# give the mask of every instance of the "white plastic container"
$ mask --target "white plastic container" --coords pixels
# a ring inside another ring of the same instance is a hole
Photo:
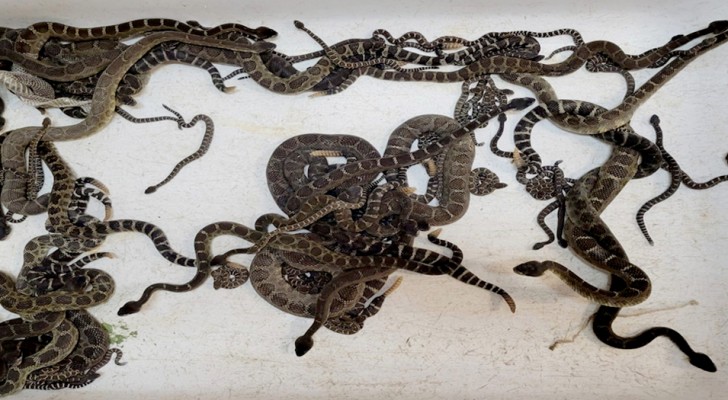
[[[188,294],[157,293],[139,314],[119,318],[115,311],[153,282],[185,282],[194,271],[169,264],[158,255],[147,238],[137,234],[112,235],[101,248],[118,256],[93,264],[113,274],[118,288],[110,302],[90,310],[117,334],[128,365],[103,367],[100,378],[87,388],[50,393],[26,389],[16,398],[130,399],[195,398],[278,399],[289,398],[510,399],[537,398],[718,399],[728,387],[725,246],[728,242],[727,184],[701,193],[684,188],[645,217],[656,244],[649,247],[633,219],[638,207],[668,187],[665,171],[630,183],[603,215],[633,261],[648,272],[655,286],[648,301],[623,311],[614,328],[625,336],[659,324],[679,330],[696,350],[709,354],[720,369],[714,375],[694,368],[672,343],[662,338],[639,350],[617,350],[600,343],[587,327],[574,341],[549,350],[552,341],[573,336],[597,307],[571,291],[551,274],[536,279],[514,275],[511,267],[528,260],[555,260],[575,269],[592,283],[606,285],[606,275],[585,265],[570,252],[554,244],[535,252],[531,245],[546,238],[536,223],[536,214],[548,203],[532,200],[516,181],[514,165],[482,148],[475,162],[496,172],[509,186],[483,198],[473,198],[467,216],[444,229],[441,237],[459,244],[466,254],[464,264],[479,276],[508,290],[519,306],[514,316],[500,298],[446,277],[432,277],[403,272],[404,282],[359,334],[349,337],[322,330],[316,336],[316,347],[302,359],[294,355],[293,342],[312,322],[279,311],[260,298],[248,284],[233,291],[213,290],[211,282]],[[191,257],[195,232],[208,223],[227,219],[251,225],[259,214],[278,211],[266,187],[264,171],[270,153],[286,138],[308,132],[360,134],[382,150],[391,131],[410,117],[430,113],[451,115],[461,84],[384,82],[364,76],[342,94],[326,97],[275,94],[248,80],[228,82],[238,88],[231,94],[218,93],[203,70],[177,64],[157,68],[130,112],[137,116],[164,115],[163,103],[189,118],[201,112],[214,118],[216,132],[210,152],[152,195],[142,193],[198,146],[203,126],[179,132],[172,122],[136,125],[116,117],[108,127],[87,139],[56,144],[78,176],[94,176],[110,187],[116,217],[149,220],[164,229],[176,250]],[[368,37],[376,28],[386,28],[396,36],[415,29],[432,38],[450,34],[474,39],[489,31],[578,29],[586,40],[611,40],[633,55],[728,16],[728,2],[538,2],[410,2],[373,1],[356,5],[333,1],[307,2],[269,1],[263,4],[216,0],[204,2],[155,1],[98,2],[69,0],[58,4],[0,1],[1,26],[20,27],[46,19],[86,28],[146,17],[193,19],[207,26],[230,22],[277,29],[276,48],[285,54],[299,54],[319,49],[307,35],[292,26],[296,18],[331,44],[352,37]],[[693,178],[700,181],[725,172],[728,80],[725,45],[696,59],[637,111],[631,125],[646,137],[655,138],[648,121],[653,113],[661,117],[666,147]],[[610,148],[594,139],[564,132],[545,121],[534,130],[534,143],[549,164],[561,159],[568,176],[577,177],[606,160]],[[624,93],[623,79],[615,74],[593,74],[583,71],[550,80],[561,98],[590,100],[608,108],[619,104]],[[0,244],[0,267],[15,274],[20,270],[24,243],[43,232],[44,218],[34,217],[16,227],[10,238]],[[8,129],[40,123],[42,116],[1,89]],[[542,55],[567,43],[565,37],[546,40]],[[226,238],[215,241],[215,249],[228,249],[242,242]],[[73,123],[58,111],[48,113],[56,126]],[[494,124],[478,132],[479,140],[488,142],[496,129]],[[506,130],[511,133],[521,113],[511,113]],[[639,85],[656,71],[635,72]],[[525,97],[529,92],[500,82]],[[513,146],[506,132],[501,147]],[[2,321],[11,316],[0,310]],[[222,66],[223,75],[234,68]]]

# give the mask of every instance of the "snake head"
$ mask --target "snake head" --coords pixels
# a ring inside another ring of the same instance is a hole
[[[278,32],[268,27],[262,26],[261,26],[254,29],[254,33],[257,38],[261,40],[266,39],[277,36]]]
[[[514,269],[513,269],[515,273],[526,276],[537,277],[542,275],[548,269],[546,264],[542,262],[534,261],[531,261],[517,265]]]
[[[696,353],[691,355],[689,359],[692,365],[708,372],[716,372],[717,368],[713,362],[710,357],[705,354],[701,353]]]
[[[87,385],[91,383],[101,376],[100,375],[100,374],[95,372],[87,375],[83,381],[81,383],[85,385]]]
[[[717,20],[719,21],[714,21],[709,24],[708,28],[711,29],[713,34],[718,34],[723,32],[727,30],[728,28],[728,20]]]
[[[125,304],[117,311],[117,315],[119,316],[123,316],[139,312],[141,308],[141,304],[138,303],[140,302],[134,301],[130,301]]]
[[[312,337],[304,335],[296,339],[295,344],[295,352],[298,357],[305,355],[313,346],[314,342]]]
[[[517,98],[510,101],[503,109],[504,111],[509,109],[522,110],[530,106],[535,102],[535,98]]]

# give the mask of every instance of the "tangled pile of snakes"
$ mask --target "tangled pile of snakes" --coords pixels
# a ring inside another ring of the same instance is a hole
[[[228,23],[208,28],[195,21],[141,19],[110,26],[83,28],[43,21],[24,28],[0,28],[0,79],[9,92],[44,113],[41,124],[3,132],[0,138],[0,239],[6,238],[24,219],[45,217],[45,233],[27,242],[18,276],[0,271],[0,305],[18,317],[0,323],[0,397],[28,389],[80,388],[100,377],[99,370],[111,361],[123,365],[121,350],[112,347],[108,333],[90,310],[113,296],[115,285],[110,273],[88,265],[113,254],[97,250],[109,235],[131,231],[147,236],[164,259],[191,270],[188,282],[151,284],[117,311],[120,316],[138,313],[155,292],[187,292],[205,285],[230,290],[249,282],[259,295],[278,310],[314,321],[295,341],[295,354],[301,357],[314,347],[314,334],[323,327],[344,335],[361,331],[366,319],[377,314],[402,279],[391,275],[401,270],[428,275],[445,275],[498,296],[513,313],[517,302],[505,289],[474,274],[464,265],[461,247],[445,239],[440,228],[464,217],[473,196],[484,196],[507,187],[491,169],[474,166],[476,150],[483,147],[512,162],[517,180],[534,199],[551,201],[536,217],[546,239],[532,245],[537,250],[555,242],[611,277],[606,288],[589,283],[562,264],[552,261],[530,261],[514,266],[514,273],[535,278],[549,271],[580,295],[599,305],[591,321],[596,338],[610,347],[637,349],[662,336],[672,341],[693,366],[713,373],[717,368],[708,355],[695,351],[681,334],[668,327],[654,327],[632,336],[619,336],[611,327],[622,308],[645,302],[653,289],[647,271],[634,263],[600,215],[631,180],[646,177],[663,168],[671,175],[670,188],[641,207],[636,218],[644,237],[652,242],[644,217],[649,209],[670,197],[681,185],[705,190],[728,180],[728,174],[696,183],[664,148],[659,118],[653,115],[654,141],[639,134],[629,125],[635,111],[690,62],[728,40],[728,21],[716,21],[694,32],[674,36],[663,45],[638,54],[626,54],[617,44],[603,40],[586,42],[577,30],[489,32],[474,40],[448,35],[429,40],[417,31],[397,36],[379,28],[369,37],[328,44],[298,20],[293,24],[318,44],[320,51],[291,56],[275,51],[275,29]],[[214,123],[203,113],[188,121],[171,107],[168,115],[139,119],[122,107],[132,105],[155,66],[173,62],[205,68],[217,90],[229,92],[228,79],[248,79],[276,94],[336,95],[364,76],[389,81],[457,82],[462,84],[452,115],[422,115],[411,117],[392,130],[383,153],[362,137],[343,134],[301,134],[282,141],[272,153],[265,168],[268,189],[281,213],[265,213],[250,224],[222,220],[203,226],[193,238],[194,255],[186,256],[173,249],[163,231],[149,221],[113,218],[110,190],[97,178],[76,176],[53,143],[84,138],[103,130],[117,114],[135,124],[168,120],[185,129],[202,121],[206,133],[198,150],[178,163],[165,179],[147,188],[148,195],[170,182],[187,165],[203,156],[213,139]],[[557,163],[546,165],[530,140],[534,125],[546,119],[564,131],[589,136],[611,146],[611,154],[603,164],[578,177],[568,177]],[[621,103],[611,110],[587,101],[560,99],[546,77],[562,76],[583,68],[592,73],[618,73],[628,88]],[[214,253],[211,242],[224,235],[247,241],[250,246]],[[521,112],[513,133],[515,150],[498,147],[507,118]],[[573,44],[543,55],[540,39],[565,35]],[[422,166],[427,174],[426,188],[414,188],[407,179],[411,166]],[[475,130],[496,123],[499,130],[487,146],[477,141]],[[58,127],[45,110],[57,108],[79,122]],[[631,71],[653,68],[654,74],[638,88]],[[533,97],[516,97],[503,83],[527,89]],[[88,207],[97,201],[106,211],[103,216],[92,215]],[[231,65],[237,70],[223,77],[215,64]],[[50,192],[42,193],[48,170],[53,177]],[[234,259],[242,253],[253,258],[247,267]],[[426,248],[414,244],[421,232],[430,245]],[[556,227],[547,225],[546,217],[556,211]]]

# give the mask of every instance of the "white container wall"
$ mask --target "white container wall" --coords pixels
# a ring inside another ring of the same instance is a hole
[[[554,260],[569,266],[594,284],[606,286],[607,275],[586,265],[569,250],[553,244],[535,252],[530,246],[545,238],[535,219],[546,203],[533,200],[515,179],[515,168],[508,160],[494,156],[486,147],[479,149],[475,164],[493,169],[509,187],[472,200],[466,217],[444,228],[441,237],[458,244],[465,253],[464,264],[479,276],[508,290],[519,306],[513,315],[499,297],[448,278],[401,272],[403,283],[359,334],[346,336],[320,330],[314,348],[301,359],[294,355],[294,341],[312,322],[283,313],[260,298],[249,284],[231,291],[213,290],[211,281],[191,293],[156,293],[140,313],[119,318],[115,311],[154,282],[184,282],[194,273],[162,259],[145,236],[131,233],[111,236],[101,248],[117,256],[94,264],[113,275],[117,286],[112,300],[90,311],[111,327],[128,365],[106,365],[95,383],[82,389],[50,392],[25,390],[15,397],[29,399],[315,399],[320,398],[489,399],[610,399],[720,399],[728,388],[728,270],[725,259],[728,242],[728,183],[706,191],[682,190],[647,213],[646,222],[656,244],[649,246],[634,221],[638,207],[667,188],[669,179],[665,171],[629,183],[603,215],[633,261],[649,274],[654,286],[648,301],[625,310],[614,326],[618,334],[631,335],[653,326],[668,326],[682,333],[695,350],[709,354],[719,369],[713,374],[694,368],[674,345],[663,337],[638,350],[618,350],[600,343],[588,327],[571,341],[549,350],[553,341],[574,337],[597,306],[577,295],[552,274],[534,279],[513,274],[513,266],[529,260]],[[56,144],[78,176],[94,176],[110,187],[115,217],[151,221],[164,229],[176,251],[192,257],[195,232],[210,222],[228,220],[251,225],[262,213],[279,212],[266,187],[265,166],[272,151],[286,138],[303,133],[343,133],[363,136],[382,152],[390,132],[407,119],[422,114],[452,114],[461,84],[382,81],[364,76],[344,92],[333,96],[281,95],[268,91],[251,80],[228,80],[237,90],[224,94],[215,89],[204,70],[176,64],[157,68],[129,112],[138,117],[164,115],[163,103],[189,118],[204,112],[215,121],[215,136],[208,155],[184,168],[173,181],[148,196],[143,189],[163,178],[178,161],[197,149],[204,126],[179,131],[172,121],[136,125],[117,117],[101,132],[81,140]],[[586,40],[610,40],[632,55],[666,43],[673,36],[702,28],[713,20],[728,19],[728,2],[710,1],[466,1],[268,2],[159,0],[104,2],[68,0],[62,2],[0,1],[0,25],[14,28],[49,20],[86,28],[146,17],[167,17],[212,26],[226,22],[271,27],[280,33],[272,40],[283,54],[301,54],[320,47],[292,23],[299,19],[330,44],[344,39],[369,37],[374,29],[386,28],[396,36],[415,29],[430,39],[449,34],[474,39],[490,31],[578,29]],[[727,172],[728,82],[728,45],[707,52],[684,69],[636,112],[631,125],[643,136],[655,138],[649,120],[654,113],[660,116],[667,149],[698,182]],[[564,132],[547,121],[536,126],[533,140],[548,165],[558,160],[568,176],[577,177],[606,160],[611,148],[592,138]],[[609,108],[619,104],[626,88],[618,74],[594,74],[582,70],[567,76],[549,79],[561,98],[588,100]],[[0,244],[0,268],[15,275],[21,269],[23,244],[44,232],[44,217],[31,217]],[[43,116],[0,87],[7,130],[41,123]],[[513,147],[511,132],[522,113],[510,113],[501,147]],[[544,40],[543,54],[569,43],[565,37]],[[55,127],[74,122],[54,109],[47,113]],[[215,250],[227,250],[243,242],[226,238],[215,241]],[[477,131],[479,141],[490,141],[497,124]],[[636,71],[638,86],[657,70]],[[526,97],[531,93],[498,80],[498,84]],[[220,66],[223,75],[235,69],[230,66]],[[0,320],[12,315],[0,310]],[[235,259],[249,264],[249,256]]]

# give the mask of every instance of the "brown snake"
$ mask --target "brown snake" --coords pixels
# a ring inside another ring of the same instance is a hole
[[[667,169],[671,176],[671,182],[669,187],[661,194],[647,201],[638,211],[636,215],[636,221],[643,235],[651,245],[654,244],[645,224],[644,219],[644,215],[655,205],[667,199],[678,190],[681,184],[695,190],[702,190],[710,188],[720,183],[728,181],[728,175],[721,175],[704,182],[699,183],[694,181],[680,166],[677,162],[665,149],[663,145],[663,136],[658,115],[653,115],[650,120],[656,134],[655,144],[660,148],[664,162],[662,168]]]
[[[19,350],[0,358],[0,372],[7,375],[0,396],[27,387],[52,388],[85,386],[98,376],[95,371],[109,361],[108,340],[84,309],[107,299],[113,291],[112,279],[100,270],[76,268],[108,254],[97,253],[72,261],[102,242],[109,233],[133,230],[146,233],[166,258],[196,269],[192,280],[182,284],[154,284],[146,289],[139,300],[125,303],[118,315],[137,312],[156,289],[183,293],[199,286],[212,274],[214,288],[235,288],[250,279],[253,288],[268,302],[285,312],[314,319],[312,326],[296,342],[296,354],[301,356],[313,347],[313,334],[322,326],[344,334],[359,332],[367,318],[376,314],[396,285],[377,296],[391,274],[400,268],[431,275],[446,275],[501,295],[513,312],[516,304],[505,291],[476,277],[461,264],[463,254],[455,245],[430,235],[429,240],[452,250],[452,257],[412,246],[412,238],[427,227],[452,223],[465,213],[478,178],[484,191],[499,187],[495,175],[471,173],[476,142],[467,136],[493,118],[509,110],[529,107],[531,99],[506,100],[507,90],[498,91],[484,74],[501,73],[509,81],[534,89],[542,104],[527,114],[516,128],[518,150],[510,155],[518,161],[519,174],[537,174],[536,178],[522,180],[530,194],[557,199],[553,204],[564,212],[566,242],[589,263],[607,271],[613,282],[608,290],[588,284],[559,263],[530,261],[514,268],[520,275],[539,276],[549,269],[578,292],[602,305],[593,326],[599,340],[617,347],[642,347],[656,336],[667,335],[700,369],[716,370],[708,355],[693,352],[678,333],[662,327],[633,342],[613,334],[611,324],[621,307],[639,303],[650,295],[651,285],[647,275],[629,259],[600,215],[632,177],[647,176],[667,161],[664,149],[637,135],[628,124],[636,108],[699,54],[723,43],[728,36],[726,20],[714,22],[706,29],[673,38],[668,44],[636,56],[627,55],[610,41],[584,42],[575,30],[573,36],[576,44],[569,59],[559,64],[540,64],[540,46],[533,33],[504,33],[468,43],[451,36],[428,42],[413,32],[387,45],[381,39],[355,40],[329,46],[307,31],[323,48],[321,60],[301,73],[292,66],[297,58],[273,52],[270,43],[252,43],[234,27],[208,30],[193,22],[183,27],[205,36],[221,31],[220,39],[170,32],[151,33],[132,46],[88,53],[90,59],[73,53],[59,65],[49,66],[52,58],[34,60],[49,39],[116,39],[146,31],[134,20],[126,27],[82,29],[41,23],[25,30],[1,31],[0,58],[52,71],[90,70],[108,56],[109,68],[100,74],[88,116],[81,123],[68,127],[23,128],[4,135],[2,146],[2,205],[23,216],[48,211],[48,233],[28,242],[19,280],[0,274],[0,304],[25,318],[0,323],[0,337],[35,349],[30,356]],[[51,141],[83,138],[102,128],[112,117],[126,72],[148,51],[166,41],[193,56],[218,53],[208,59],[238,62],[257,83],[278,93],[297,93],[308,89],[336,93],[364,74],[392,80],[477,81],[472,101],[467,97],[458,104],[472,108],[452,118],[430,114],[410,119],[394,131],[383,157],[366,141],[343,135],[302,135],[286,141],[274,152],[266,170],[271,194],[286,216],[267,214],[260,217],[253,230],[239,223],[219,222],[203,227],[194,238],[195,260],[182,257],[170,249],[162,232],[153,225],[134,220],[102,221],[85,213],[90,195],[110,204],[105,188],[78,179],[55,151]],[[607,164],[588,172],[570,188],[557,164],[542,167],[540,157],[530,146],[530,129],[545,117],[568,130],[591,135],[615,145]],[[665,64],[665,68],[611,111],[587,102],[561,100],[530,73],[555,76],[586,66],[594,70],[623,72]],[[411,196],[406,179],[406,169],[415,164],[426,165],[430,178],[426,196]],[[251,246],[214,256],[211,241],[226,234],[251,242]],[[423,65],[468,64],[455,72],[403,70],[403,62],[417,59]],[[38,197],[43,177],[40,160],[45,161],[55,176],[52,193]],[[256,254],[249,268],[227,260],[232,254]],[[406,52],[413,38],[423,51],[435,51],[437,57]],[[677,48],[705,35],[714,35],[683,52]],[[468,44],[469,49],[445,54],[454,43]],[[330,165],[325,157],[344,157],[344,165]],[[25,55],[7,55],[9,43]],[[66,341],[85,342],[80,348],[71,349]],[[246,40],[235,42],[221,39],[241,35]],[[31,334],[38,339],[23,343],[18,340]],[[311,233],[293,234],[307,228]],[[0,239],[6,228],[0,224]]]
[[[22,359],[18,359],[9,369],[5,377],[5,382],[0,385],[0,396],[4,396],[17,392],[23,388],[28,377],[33,371],[58,363],[71,353],[78,339],[78,331],[69,320],[64,320],[56,327],[49,332],[52,336],[51,340],[47,345],[37,352],[28,357]]]
[[[15,289],[15,283],[6,273],[0,273],[0,305],[9,311],[31,319],[29,323],[5,324],[5,328],[13,329],[11,334],[3,334],[7,338],[19,337],[19,335],[39,335],[47,332],[53,335],[53,339],[43,349],[29,357],[22,359],[9,370],[4,384],[0,386],[0,395],[5,395],[22,389],[29,375],[35,371],[56,364],[71,354],[78,341],[78,330],[71,321],[64,319],[65,311],[70,310],[80,310],[105,301],[113,293],[114,285],[110,276],[102,271],[93,269],[83,269],[75,272],[75,278],[82,278],[83,285],[71,291],[57,291],[33,297],[22,294]],[[40,315],[40,319],[34,319],[33,315]]]
[[[549,269],[578,293],[598,303],[613,306],[621,306],[637,304],[648,297],[651,289],[649,280],[643,271],[623,258],[611,253],[600,240],[614,237],[599,216],[624,186],[636,175],[640,160],[639,150],[651,149],[650,142],[633,132],[628,126],[621,130],[610,131],[604,134],[617,139],[612,155],[602,167],[594,169],[575,182],[564,199],[565,210],[564,233],[566,241],[575,252],[590,263],[613,274],[626,282],[626,286],[617,292],[597,288],[582,279],[562,265],[551,261],[541,262],[533,261],[521,264],[514,269],[517,273],[530,276],[539,276]],[[540,168],[540,157],[530,146],[530,131],[537,122],[549,116],[561,121],[566,109],[563,104],[569,105],[580,116],[593,116],[605,112],[604,108],[591,103],[572,101],[557,100],[551,87],[531,76],[511,79],[535,90],[541,99],[547,98],[560,109],[561,113],[548,113],[543,106],[539,106],[523,117],[516,129],[516,142],[521,154],[527,155],[525,167],[534,165]]]
[[[515,304],[508,294],[496,286],[480,280],[460,265],[460,255],[451,259],[423,249],[414,249],[408,246],[401,247],[396,256],[346,256],[332,252],[316,241],[297,235],[282,234],[268,244],[273,249],[277,249],[281,256],[292,252],[300,255],[293,257],[289,255],[279,260],[288,260],[291,266],[303,268],[313,275],[322,275],[326,281],[318,297],[314,325],[304,337],[296,341],[296,352],[299,356],[305,354],[310,348],[313,333],[328,320],[332,305],[341,303],[341,291],[348,287],[358,287],[358,295],[346,294],[349,303],[361,298],[364,288],[361,284],[383,279],[399,268],[427,274],[438,274],[447,273],[462,281],[501,295],[514,313]],[[251,265],[251,281],[258,292],[272,304],[287,311],[311,313],[314,302],[294,299],[304,294],[290,293],[290,284],[269,265],[276,258],[269,255],[264,258],[264,266],[259,267],[255,261]],[[379,288],[384,282],[380,282],[375,287]],[[430,240],[437,240],[433,234]],[[365,296],[360,302],[369,298]],[[305,267],[312,264],[317,266]]]
[[[153,47],[166,41],[176,41],[207,46],[215,46],[247,51],[263,51],[271,48],[272,44],[260,42],[254,44],[229,42],[173,32],[165,32],[147,36],[129,47],[105,69],[100,78],[93,96],[89,116],[75,125],[57,128],[52,127],[44,135],[43,140],[73,140],[93,134],[103,127],[111,120],[116,106],[115,97],[116,88],[124,73],[140,58]],[[23,156],[26,147],[36,132],[38,128],[22,128],[9,133],[2,146],[2,162],[5,173],[5,179],[1,200],[3,205],[12,211],[24,214],[36,214],[44,211],[45,205],[41,199],[35,200],[25,198],[25,180],[18,177],[25,171]]]
[[[59,389],[65,387],[80,387],[89,384],[99,376],[96,371],[109,362],[113,355],[117,365],[124,365],[119,361],[123,353],[117,348],[110,348],[109,333],[87,310],[67,311],[67,319],[72,322],[79,332],[79,339],[72,353],[63,360],[57,364],[37,370],[30,374],[24,388],[39,389]]]
[[[624,258],[610,252],[602,243],[613,236],[606,225],[599,216],[618,193],[635,174],[639,158],[638,153],[633,150],[615,147],[612,156],[601,168],[596,168],[577,181],[566,196],[566,219],[564,225],[565,238],[571,248],[580,256],[591,264],[611,273],[625,281],[626,285],[622,290],[612,291],[598,288],[586,282],[562,265],[551,261],[539,262],[533,261],[521,264],[514,268],[515,273],[530,276],[539,276],[549,269],[580,295],[600,304],[619,307],[637,304],[645,300],[651,292],[650,281],[644,272]]]
[[[469,80],[487,74],[534,74],[544,76],[560,76],[575,71],[598,54],[605,54],[616,67],[627,70],[647,68],[662,61],[676,49],[704,35],[716,34],[697,46],[708,48],[725,40],[728,21],[715,21],[706,28],[686,35],[679,35],[673,38],[665,45],[637,56],[626,55],[615,43],[604,41],[593,41],[581,45],[565,60],[559,63],[545,64],[532,60],[503,56],[494,56],[481,59],[455,71],[450,72],[430,71],[383,71],[376,68],[366,67],[355,70],[345,82],[335,90],[329,90],[330,95],[347,88],[358,76],[367,75],[386,80],[405,81],[458,82]],[[576,122],[567,118],[566,123],[573,124],[572,129],[593,130],[598,124],[598,131],[603,132],[625,124],[631,115],[622,109],[616,109],[607,114],[583,121]],[[622,108],[628,109],[635,105],[626,101],[622,103]]]
[[[611,156],[604,165],[589,172],[577,181],[566,196],[566,205],[565,237],[570,247],[580,256],[588,262],[611,273],[611,285],[609,289],[599,289],[587,283],[563,266],[551,261],[539,262],[533,261],[521,264],[513,269],[517,273],[530,276],[539,276],[549,269],[553,272],[578,293],[603,305],[595,315],[593,329],[599,339],[610,346],[621,348],[638,348],[644,346],[658,336],[666,336],[671,340],[689,357],[692,364],[707,371],[715,371],[716,367],[707,355],[695,352],[678,332],[664,327],[651,328],[631,338],[620,337],[613,332],[611,326],[619,311],[618,307],[634,304],[646,298],[649,294],[651,286],[648,278],[640,269],[630,262],[618,241],[600,217],[601,213],[638,170],[638,153],[631,149],[615,147]],[[600,109],[595,107],[596,113]]]
[[[404,167],[418,163],[438,155],[454,142],[460,139],[492,116],[512,108],[519,109],[525,108],[532,103],[534,99],[516,99],[492,112],[484,115],[462,127],[450,118],[437,116],[416,117],[402,124],[398,129],[412,129],[422,132],[431,132],[442,136],[427,147],[412,152],[375,159],[368,159],[349,163],[330,172],[310,182],[296,190],[293,196],[288,199],[285,209],[296,209],[295,204],[301,204],[308,198],[316,193],[332,189],[341,185],[345,182],[357,177],[375,174],[399,167]]]
[[[205,37],[218,35],[225,32],[234,31],[246,38],[258,40],[275,36],[276,32],[266,27],[260,27],[253,30],[239,24],[226,24],[213,28],[203,28],[198,25],[188,24],[173,20],[156,18],[135,20],[122,24],[92,28],[79,28],[51,22],[41,22],[23,29],[0,28],[0,59],[6,59],[20,65],[31,73],[46,79],[72,81],[94,75],[104,68],[120,55],[121,49],[112,45],[108,50],[90,55],[67,65],[59,65],[38,60],[38,52],[50,38],[72,41],[97,40],[112,39],[119,40],[127,37],[160,30],[178,31],[195,36]]]

